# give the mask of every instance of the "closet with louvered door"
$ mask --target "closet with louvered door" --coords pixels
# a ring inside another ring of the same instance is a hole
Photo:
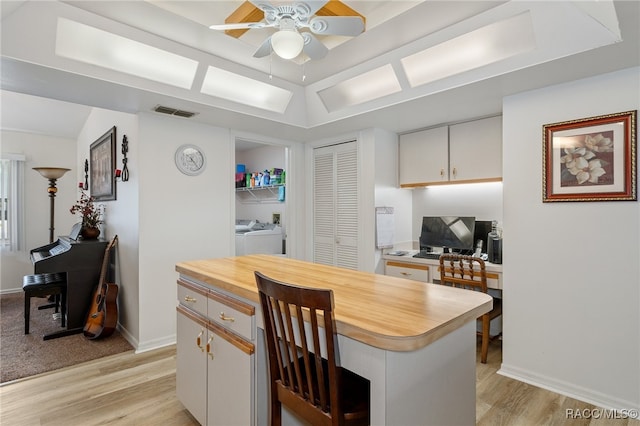
[[[354,270],[358,269],[358,210],[359,203],[358,186],[358,158],[357,145],[355,141],[343,143],[314,149],[313,162],[314,167],[313,174],[313,206],[314,210],[313,229],[314,262],[342,267]]]

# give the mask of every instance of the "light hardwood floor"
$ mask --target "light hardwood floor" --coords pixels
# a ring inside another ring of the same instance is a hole
[[[186,426],[198,424],[177,400],[175,393],[175,345],[137,355],[132,351],[2,385],[0,389],[0,425],[5,426],[57,425],[72,426],[109,425],[157,425]],[[565,410],[595,409],[593,406],[529,385],[496,374],[501,361],[500,341],[491,343],[487,365],[477,364],[477,425],[589,425],[640,426],[639,420],[568,419]]]

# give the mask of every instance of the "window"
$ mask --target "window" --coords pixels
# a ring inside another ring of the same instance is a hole
[[[15,154],[3,154],[0,164],[0,246],[2,250],[17,251],[24,250],[24,156]]]

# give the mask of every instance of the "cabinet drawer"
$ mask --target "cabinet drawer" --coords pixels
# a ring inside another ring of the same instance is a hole
[[[255,339],[254,332],[255,307],[243,301],[218,292],[214,290],[210,290],[208,297],[208,315],[210,320],[242,336],[251,341]]]
[[[209,290],[204,287],[182,279],[178,279],[178,300],[180,304],[184,305],[190,309],[205,316],[207,315],[207,297]]]
[[[426,282],[430,282],[429,271],[429,266],[424,264],[415,264],[392,261],[387,261],[385,264],[385,274],[391,276]]]

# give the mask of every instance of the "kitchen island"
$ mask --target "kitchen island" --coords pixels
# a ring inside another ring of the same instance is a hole
[[[234,417],[217,417],[220,412],[233,412],[233,404],[238,405],[237,413],[249,413],[248,422],[254,424],[267,424],[266,356],[262,336],[262,319],[254,273],[258,271],[274,279],[302,286],[331,289],[334,293],[336,326],[342,365],[371,381],[371,424],[382,425],[475,424],[475,400],[476,318],[491,310],[492,300],[489,295],[394,277],[355,271],[270,255],[245,256],[191,261],[178,263],[178,353],[177,376],[179,398],[202,424],[220,424],[232,422]],[[207,414],[195,415],[190,398],[201,398],[201,386],[208,390],[205,404]],[[215,393],[212,388],[218,388],[226,381],[239,392]],[[194,384],[202,376],[208,376],[208,384]],[[208,331],[213,346],[204,345]],[[202,368],[195,357],[200,353],[203,357]],[[229,349],[215,346],[217,341],[228,345]],[[225,350],[237,354],[225,356]],[[247,420],[236,419],[240,425]]]

